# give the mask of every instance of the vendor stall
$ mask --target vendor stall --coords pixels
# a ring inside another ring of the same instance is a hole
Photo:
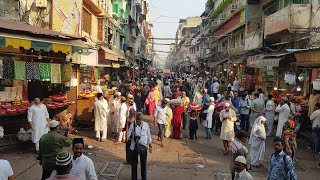
[[[15,22],[6,22],[0,21],[0,113],[0,125],[4,131],[4,135],[0,140],[0,147],[17,143],[17,135],[19,131],[28,132],[21,129],[22,127],[26,130],[30,129],[27,119],[27,112],[35,97],[39,97],[42,101],[42,103],[46,105],[51,118],[53,118],[61,112],[66,110],[70,104],[76,103],[67,100],[67,93],[70,89],[72,72],[72,65],[69,58],[67,58],[67,54],[71,54],[76,51],[79,52],[88,47],[77,37],[74,37],[53,31],[24,24],[20,24]]]

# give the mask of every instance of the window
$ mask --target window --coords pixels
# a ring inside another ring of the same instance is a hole
[[[86,33],[91,34],[91,25],[92,19],[90,18],[92,18],[90,13],[84,8],[83,9],[83,14],[82,23],[82,27],[83,31],[88,32]]]
[[[103,18],[98,18],[98,39],[99,41],[103,41],[104,32],[104,28],[102,27],[104,27]]]

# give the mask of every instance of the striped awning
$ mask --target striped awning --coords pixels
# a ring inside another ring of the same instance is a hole
[[[81,52],[86,51],[83,49],[88,49],[89,47],[81,40],[71,40],[51,39],[31,37],[32,36],[13,34],[0,32],[0,47],[12,47],[18,49],[21,47],[28,50],[33,49],[38,51],[42,50],[47,52],[50,51],[66,53]]]

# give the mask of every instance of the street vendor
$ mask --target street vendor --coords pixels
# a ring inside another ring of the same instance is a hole
[[[198,123],[198,122],[200,111],[202,108],[201,106],[195,103],[194,103],[189,106],[190,113],[189,111],[190,118],[189,131],[189,137],[190,135],[189,139],[198,139],[197,135]]]
[[[49,115],[48,111],[45,105],[40,102],[40,98],[36,97],[34,100],[34,104],[30,107],[28,111],[27,118],[32,130],[32,142],[36,144],[35,145],[37,153],[39,152],[39,143],[41,136],[48,133],[48,131]]]

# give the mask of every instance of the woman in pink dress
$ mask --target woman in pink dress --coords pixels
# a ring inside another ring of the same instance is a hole
[[[173,114],[173,119],[172,123],[173,127],[173,133],[172,138],[175,139],[180,139],[181,132],[180,128],[181,130],[182,122],[182,117],[181,119],[182,114],[184,111],[183,104],[179,105],[180,104],[176,104],[174,108],[172,108]]]
[[[148,114],[150,115],[154,115],[155,103],[156,103],[155,100],[155,96],[154,87],[151,86],[150,91],[146,100],[146,104],[148,108]]]

